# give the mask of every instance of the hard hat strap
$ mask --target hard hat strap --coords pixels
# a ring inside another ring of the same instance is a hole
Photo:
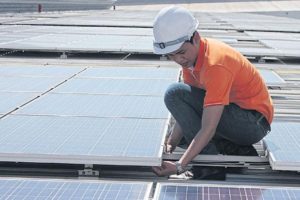
[[[171,46],[181,43],[185,41],[189,41],[190,40],[189,36],[185,36],[183,37],[182,37],[178,39],[171,41],[163,43],[164,42],[159,43],[155,43],[154,41],[153,45],[156,47],[163,49],[169,46]]]

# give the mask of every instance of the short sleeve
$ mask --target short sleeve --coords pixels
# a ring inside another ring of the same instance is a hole
[[[204,107],[210,106],[213,105],[228,105],[229,103],[230,91],[232,86],[233,80],[233,75],[229,70],[222,66],[212,66],[211,68],[206,71],[204,84],[206,91],[206,95],[204,101]]]

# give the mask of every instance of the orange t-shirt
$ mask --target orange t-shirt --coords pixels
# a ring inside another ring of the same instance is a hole
[[[227,105],[230,103],[234,103],[244,109],[255,110],[264,115],[271,125],[273,118],[274,110],[272,101],[268,92],[267,87],[263,79],[255,67],[243,56],[240,53],[224,43],[211,39],[201,39],[200,48],[196,64],[193,70],[187,68],[183,68],[183,78],[185,83],[206,90],[206,93],[204,101],[204,107],[214,105]]]

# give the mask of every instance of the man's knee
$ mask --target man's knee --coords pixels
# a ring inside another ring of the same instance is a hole
[[[190,86],[187,85],[183,83],[172,83],[167,89],[165,93],[164,100],[165,103],[167,107],[171,104],[175,103],[176,102],[182,98],[185,92],[188,92],[190,90]]]

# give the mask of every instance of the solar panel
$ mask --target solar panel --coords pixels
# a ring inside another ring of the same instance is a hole
[[[252,56],[286,56],[286,54],[276,49],[264,48],[257,48],[241,47],[236,47],[234,48],[243,54],[243,55]]]
[[[246,34],[254,37],[258,39],[271,39],[276,41],[281,40],[297,40],[297,36],[300,34],[295,33],[291,33],[273,32],[269,32],[251,31],[245,31]]]
[[[166,126],[167,119],[133,119],[121,118],[117,119],[109,118],[64,117],[34,116],[22,116],[10,115],[0,120],[0,161],[55,163],[90,164],[127,165],[152,166],[157,166],[161,164],[162,148],[162,142],[165,136]]]
[[[275,72],[271,70],[259,69],[259,72],[263,78],[265,82],[268,86],[275,86],[273,85],[279,86],[285,83],[284,79],[283,79]]]
[[[272,130],[264,139],[264,142],[266,146],[269,153],[269,157],[271,165],[273,170],[283,170],[300,171],[300,154],[299,156],[300,148],[300,123],[294,122],[280,122],[274,121],[271,126]]]
[[[60,51],[68,50],[73,51],[87,51],[91,52],[108,51],[119,51],[125,46],[129,43],[134,43],[140,36],[134,36],[126,35],[128,36],[120,35],[99,35],[77,34],[45,34],[39,36],[13,42],[1,44],[1,48],[9,49],[32,50],[39,51],[43,50]]]
[[[22,42],[20,41],[25,40],[31,38],[36,37],[42,34],[38,33],[23,33],[21,34],[17,32],[15,33],[4,33],[2,38],[1,39],[1,47],[5,44],[7,44],[13,42],[17,42],[15,41]]]
[[[69,77],[79,72],[85,68],[81,67],[73,67],[45,66],[41,66],[17,65],[12,65],[14,66],[9,65],[3,66],[4,65],[0,66],[0,72],[1,76],[24,76],[39,77],[43,76],[52,77],[57,77],[55,78],[62,77]]]
[[[121,48],[121,51],[130,52],[137,52],[152,53],[153,51],[153,38],[152,36],[150,37],[145,36],[141,37],[135,38],[135,40],[127,43],[126,45]]]
[[[132,18],[126,18],[126,13],[122,13],[123,17],[116,18],[112,16],[113,12],[110,12],[109,18],[105,18],[105,17],[106,16],[101,13],[97,16],[85,16],[79,17],[75,16],[66,18],[60,17],[62,18],[56,18],[48,19],[50,18],[40,19],[32,19],[29,21],[19,21],[21,22],[15,21],[10,22],[13,24],[31,24],[52,25],[80,25],[89,26],[87,25],[94,26],[109,26],[120,27],[124,26],[129,27],[152,27],[153,23],[150,21],[154,19],[154,15],[149,18],[146,19],[142,18],[143,14],[144,16],[149,12],[145,12],[141,15],[136,16],[132,16]]]
[[[34,93],[14,93],[4,92],[0,92],[0,114],[5,114],[19,107],[25,103],[28,102],[38,96],[38,94]]]
[[[168,118],[168,111],[165,106],[163,102],[163,97],[147,96],[129,96],[107,95],[91,95],[69,94],[55,94],[47,94],[37,99],[33,102],[17,111],[16,114],[44,115],[69,116],[78,116],[101,117],[122,117],[145,118]]]
[[[44,92],[52,88],[65,80],[66,79],[51,77],[52,78],[46,77],[1,77],[0,80],[0,92]]]
[[[139,200],[143,200],[148,199],[151,187],[151,183],[139,182],[123,182],[103,181],[67,180],[45,179],[30,179],[14,178],[16,179],[8,178],[0,178],[0,199],[22,199],[26,200],[41,199],[73,199],[77,200],[81,199],[92,200],[90,199],[115,200],[130,200],[134,199]]]
[[[153,39],[149,33],[144,35],[133,34],[135,31],[123,31],[125,35],[117,34],[96,34],[92,32],[72,33],[71,35],[69,32],[63,33],[59,33],[55,32],[51,33],[40,33],[32,31],[33,32],[27,32],[26,35],[22,34],[22,38],[18,40],[18,33],[5,34],[3,38],[8,38],[2,41],[1,48],[8,49],[12,49],[42,51],[55,51],[53,52],[70,51],[99,52],[99,51],[114,52],[134,52],[153,53],[152,41]],[[252,56],[281,56],[290,57],[298,56],[299,52],[298,45],[294,45],[299,41],[288,41],[284,40],[280,41],[276,40],[260,40],[261,43],[256,42],[258,46],[264,44],[270,47],[261,48],[263,47],[249,47],[249,44],[242,46],[243,42],[228,38],[218,38],[232,46],[245,55]],[[253,41],[251,45],[255,44]]]
[[[275,49],[278,49],[282,51],[289,50],[300,50],[300,41],[294,40],[295,41],[287,40],[271,40],[264,39],[266,40],[259,40],[266,45]]]
[[[228,23],[233,25],[235,28],[243,30],[247,30],[272,31],[280,31],[295,32],[299,32],[300,28],[299,23],[297,19],[288,18],[284,17],[270,16],[265,15],[263,16],[258,14],[242,13],[220,13],[216,14],[212,16],[220,18]]]
[[[178,69],[170,68],[160,68],[148,67],[144,67],[140,66],[142,67],[117,67],[95,68],[89,68],[75,77],[82,78],[115,78],[122,79],[120,78],[133,79],[168,79],[177,80],[178,76]]]
[[[145,28],[130,28],[122,27],[124,28],[114,27],[85,27],[67,26],[69,27],[61,26],[32,26],[24,25],[6,26],[4,25],[0,27],[1,31],[5,32],[5,37],[11,34],[13,34],[17,32],[28,33],[34,33],[47,34],[51,33],[60,34],[78,34],[99,35],[147,35],[151,36],[153,31],[151,30],[153,29]]]
[[[73,79],[68,81],[62,85],[52,91],[55,93],[71,93],[94,94],[110,94],[131,95],[158,95],[162,96],[168,87],[173,81],[169,79],[146,80],[144,79],[80,79],[76,78],[78,79]],[[0,90],[1,88],[1,80],[0,82]]]
[[[236,186],[224,186],[196,184],[158,184],[155,195],[154,200],[172,200],[176,199],[185,200],[231,200],[252,200],[256,199],[267,200],[292,200],[300,198],[300,188],[298,187],[296,188],[270,187]]]

